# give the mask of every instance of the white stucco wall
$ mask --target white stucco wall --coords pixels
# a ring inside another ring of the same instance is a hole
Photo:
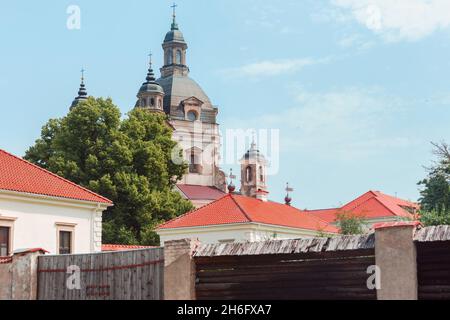
[[[100,206],[96,203],[92,203],[77,201],[73,201],[55,198],[50,198],[17,194],[17,195],[6,194],[0,193],[0,223],[4,219],[13,219],[13,228],[12,251],[27,248],[42,248],[48,251],[52,254],[57,254],[58,249],[57,236],[57,224],[63,223],[73,225],[74,231],[73,253],[84,253],[97,252],[101,251],[102,215],[102,211],[106,209],[105,205]]]
[[[253,223],[245,223],[241,224],[236,224],[228,225],[187,228],[169,229],[162,229],[157,231],[160,237],[161,245],[163,245],[165,241],[198,238],[201,243],[218,243],[226,241],[241,242],[252,242],[269,240],[274,239],[282,240],[283,239],[292,239],[308,237],[314,237],[318,235],[317,231],[289,228],[278,226],[265,225]]]

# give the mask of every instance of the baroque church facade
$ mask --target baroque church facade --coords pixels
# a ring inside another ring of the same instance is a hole
[[[147,76],[138,93],[135,108],[142,108],[151,112],[165,113],[168,117],[170,125],[173,129],[173,138],[182,150],[183,158],[189,165],[188,171],[177,185],[177,189],[183,197],[189,200],[198,208],[219,199],[231,190],[233,193],[235,188],[232,182],[227,187],[226,176],[219,166],[220,158],[221,137],[217,120],[219,108],[213,104],[208,96],[197,82],[189,76],[190,71],[187,61],[187,55],[188,45],[176,21],[176,15],[174,9],[171,27],[165,36],[162,46],[164,54],[164,62],[160,70],[161,77],[156,78],[151,58]],[[255,142],[241,160],[241,194],[248,196],[265,199],[267,193],[265,171],[266,161],[256,148]],[[72,103],[72,107],[88,98],[83,76],[78,95]]]

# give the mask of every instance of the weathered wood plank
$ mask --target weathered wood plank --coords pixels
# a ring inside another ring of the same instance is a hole
[[[203,257],[226,256],[243,256],[266,255],[291,254],[311,253],[332,252],[357,250],[368,249],[374,249],[375,237],[373,233],[368,235],[348,236],[342,236],[331,238],[309,238],[282,240],[278,240],[261,242],[241,243],[219,244],[206,244],[199,247],[193,256],[197,258]]]
[[[161,299],[161,291],[163,280],[161,273],[156,274],[164,264],[163,259],[164,255],[162,247],[153,249],[136,250],[124,252],[114,252],[80,255],[48,256],[39,257],[38,270],[38,298],[42,300],[128,300],[133,299],[137,300],[150,298]],[[69,290],[66,285],[68,276],[67,269],[70,265],[78,265],[81,270],[81,290]],[[151,278],[155,280],[151,282],[147,280]],[[156,294],[150,295],[150,291]]]

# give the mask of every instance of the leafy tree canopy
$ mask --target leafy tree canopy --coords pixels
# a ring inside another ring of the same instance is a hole
[[[425,225],[431,225],[450,224],[450,146],[444,142],[439,143],[433,143],[434,148],[433,153],[437,159],[429,169],[427,178],[419,182],[419,184],[422,188],[420,201],[421,207],[421,222]]]
[[[355,215],[350,212],[342,212],[337,215],[337,217],[336,221],[340,229],[340,233],[344,235],[355,235],[364,234],[364,218]]]
[[[40,139],[26,152],[25,159],[78,184],[88,188],[114,201],[114,207],[110,208],[104,213],[103,234],[103,243],[154,245],[160,241],[154,230],[155,226],[164,221],[171,219],[192,209],[192,204],[181,197],[177,192],[173,191],[173,187],[186,171],[186,164],[177,164],[172,161],[172,153],[178,146],[172,139],[172,134],[165,115],[153,113],[140,109],[135,109],[129,113],[127,118],[121,119],[119,108],[109,99],[96,99],[91,97],[85,102],[78,104],[63,118],[49,120],[42,130]]]

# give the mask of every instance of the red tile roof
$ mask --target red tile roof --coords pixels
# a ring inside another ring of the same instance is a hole
[[[337,214],[341,212],[349,212],[357,216],[369,219],[396,216],[403,218],[413,218],[412,214],[405,209],[417,212],[420,208],[418,204],[384,194],[378,191],[370,191],[366,193],[345,205],[341,208],[336,209],[314,210],[308,210],[307,212],[329,223],[336,222]]]
[[[20,158],[0,149],[0,189],[4,190],[63,198],[87,201],[99,203],[112,204],[110,200],[54,174]]]
[[[119,245],[107,244],[103,244],[102,247],[102,251],[104,252],[123,251],[135,250],[142,249],[148,249],[155,248],[157,247],[151,246],[147,246],[127,245]]]
[[[167,229],[193,227],[215,225],[223,225],[253,222],[272,225],[311,230],[319,230],[332,233],[338,233],[338,229],[315,217],[290,206],[270,201],[266,202],[253,198],[237,195],[229,194],[207,205],[161,225],[158,229]]]
[[[219,199],[226,194],[224,192],[214,187],[204,186],[193,185],[179,184],[177,186],[181,192],[185,195],[187,199],[192,200],[215,200]]]

